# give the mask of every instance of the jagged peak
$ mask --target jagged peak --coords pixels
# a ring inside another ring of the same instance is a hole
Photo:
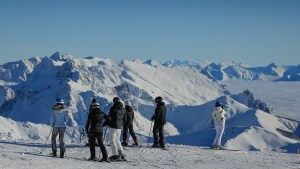
[[[133,59],[132,62],[139,63],[143,63],[143,61],[139,59],[135,58],[137,59]]]
[[[157,66],[161,65],[161,63],[155,60],[151,59],[150,59],[145,62],[143,63],[146,64],[147,64],[151,66]]]
[[[273,62],[266,66],[267,67],[271,68],[274,67],[278,67],[278,65],[277,65]]]
[[[50,56],[51,59],[55,61],[65,61],[71,59],[73,59],[73,56],[67,53],[65,54],[61,54],[60,52],[56,52]]]

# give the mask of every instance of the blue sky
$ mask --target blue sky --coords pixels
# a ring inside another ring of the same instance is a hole
[[[49,56],[57,51],[71,54],[76,57],[85,57],[90,56],[107,57],[118,60],[138,58],[142,60],[152,59],[163,61],[174,59],[189,60],[206,60],[214,62],[230,61],[241,62],[254,66],[263,66],[273,62],[282,65],[300,64],[300,0],[294,0],[158,0],[109,0],[105,1],[95,0],[0,0],[0,64],[36,56]]]

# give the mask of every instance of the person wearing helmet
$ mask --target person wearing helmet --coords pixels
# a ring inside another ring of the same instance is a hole
[[[108,116],[103,112],[101,111],[100,106],[97,99],[95,98],[94,98],[90,107],[90,110],[85,128],[85,130],[88,134],[89,139],[90,153],[91,155],[89,159],[87,160],[96,161],[97,159],[95,155],[95,146],[96,138],[98,143],[98,144],[102,153],[102,159],[99,161],[103,161],[110,162],[108,159],[108,155],[105,147],[103,143],[103,127],[107,124],[108,124],[110,120]]]
[[[155,110],[155,112],[151,119],[154,123],[153,131],[154,143],[152,146],[154,148],[159,148],[157,147],[165,148],[164,138],[164,134],[163,129],[164,131],[164,126],[166,123],[166,107],[164,101],[163,103],[163,98],[159,96],[155,98],[155,102],[157,106]],[[159,141],[158,139],[159,137]]]
[[[64,136],[66,129],[66,123],[70,120],[72,121],[72,125],[75,126],[76,124],[71,115],[68,113],[67,108],[62,98],[58,98],[57,100],[56,98],[56,103],[52,108],[53,110],[50,117],[50,125],[52,128],[53,126],[51,143],[52,147],[52,154],[55,158],[57,156],[57,152],[56,141],[57,135],[59,135],[60,151],[60,157],[63,158],[64,158],[65,151],[65,147]]]
[[[212,118],[215,125],[216,133],[216,135],[214,141],[211,148],[216,149],[222,149],[221,144],[221,139],[224,132],[225,124],[225,116],[226,112],[224,111],[223,106],[218,100],[215,104],[214,109],[213,107]]]
[[[125,161],[125,155],[120,141],[121,129],[123,125],[126,120],[125,112],[126,112],[124,108],[122,103],[118,97],[115,97],[113,100],[114,103],[109,112],[110,121],[109,126],[109,133],[108,138],[111,146],[112,156],[109,157],[110,160],[114,161],[118,160],[122,160]]]
[[[122,145],[124,146],[128,146],[128,129],[130,134],[132,138],[132,140],[135,142],[131,145],[138,146],[138,140],[134,131],[133,127],[134,111],[132,107],[130,102],[125,100],[126,120],[123,126],[123,140]]]

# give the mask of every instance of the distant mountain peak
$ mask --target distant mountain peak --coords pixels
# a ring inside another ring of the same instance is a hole
[[[73,59],[73,56],[66,53],[67,54],[61,54],[60,52],[56,52],[50,56],[51,59],[55,61],[65,61],[71,59]]]
[[[161,65],[161,63],[155,60],[151,59],[150,59],[145,62],[143,63],[146,64],[147,64],[151,66],[157,66]]]

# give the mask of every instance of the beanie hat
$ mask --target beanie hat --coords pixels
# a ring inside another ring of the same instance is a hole
[[[223,105],[218,101],[215,103],[215,107],[221,107],[222,109]]]
[[[64,100],[61,98],[57,98],[56,100],[56,104],[59,105],[63,105],[64,104]]]

